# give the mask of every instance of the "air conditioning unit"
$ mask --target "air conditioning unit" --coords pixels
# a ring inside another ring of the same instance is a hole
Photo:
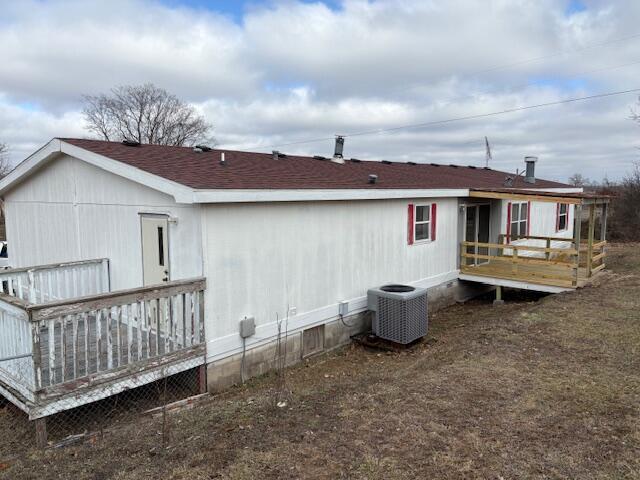
[[[373,333],[378,337],[401,344],[407,344],[425,336],[428,329],[428,302],[426,289],[403,285],[392,284],[368,290],[368,308],[374,312],[372,325]]]

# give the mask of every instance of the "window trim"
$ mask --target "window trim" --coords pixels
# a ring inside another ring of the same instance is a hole
[[[563,203],[558,203],[557,208],[556,231],[558,232],[564,232],[569,230],[569,204]],[[564,216],[565,218],[565,224],[564,228],[560,228],[560,219]],[[564,214],[561,212],[563,204],[567,208]]]
[[[413,217],[413,244],[427,243],[432,242],[432,208],[433,210],[432,203],[420,204],[414,204]],[[428,225],[428,237],[424,239],[417,239],[417,225],[424,225]],[[417,211],[418,207],[425,207],[428,213],[429,219],[428,221],[418,221],[417,216]]]
[[[510,202],[509,209],[509,227],[508,236],[513,239],[517,239],[525,237],[529,235],[530,214],[529,201],[523,201],[521,202]],[[514,221],[514,206],[519,204],[518,213],[519,211],[518,219]],[[512,229],[513,224],[518,224],[518,233],[513,236]],[[526,219],[522,220],[522,208],[524,207],[527,214]],[[524,222],[524,232],[521,232],[521,226]]]

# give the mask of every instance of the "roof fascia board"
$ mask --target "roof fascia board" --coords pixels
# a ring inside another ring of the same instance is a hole
[[[584,189],[581,187],[565,187],[561,188],[526,188],[527,190],[544,192],[557,193],[583,193]]]
[[[194,203],[194,190],[188,187],[121,162],[62,141],[61,142],[61,152],[84,161],[104,170],[174,197],[175,202],[189,204]]]
[[[323,189],[275,190],[252,190],[221,189],[217,190],[195,190],[195,203],[237,203],[262,202],[325,201],[366,200],[388,199],[466,197],[469,193],[469,189]]]
[[[46,144],[20,163],[6,176],[0,182],[0,194],[4,194],[8,190],[32,174],[45,162],[60,152],[61,146],[61,141],[57,139],[53,139]]]
[[[540,195],[533,193],[524,193],[515,191],[511,193],[483,191],[471,191],[469,196],[473,198],[498,199],[503,200],[516,200],[555,203],[580,204],[583,200],[570,197],[564,197],[559,193],[555,196]],[[553,192],[542,192],[539,193],[555,193]]]

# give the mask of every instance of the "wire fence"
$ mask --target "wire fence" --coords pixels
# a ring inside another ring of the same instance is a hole
[[[169,410],[198,396],[203,392],[204,368],[200,366],[203,359],[194,359],[191,367],[177,373],[172,374],[169,369],[152,372],[144,372],[136,377],[136,384],[141,385],[109,395],[104,391],[96,390],[94,395],[83,395],[82,404],[78,406],[78,399],[82,392],[81,388],[76,395],[67,396],[59,402],[52,402],[49,406],[42,409],[36,409],[17,391],[3,387],[0,397],[0,411],[21,444],[25,447],[32,447],[35,443],[42,447],[57,447],[84,442],[100,442],[104,437],[105,433],[124,424],[132,424],[144,416],[156,420],[148,425],[154,434],[161,433],[163,445],[168,443],[171,429],[172,416],[166,414]],[[32,368],[24,359],[30,360],[29,357],[0,359],[0,376],[7,371],[4,367],[8,364],[13,364],[11,384],[16,385],[20,383],[20,372],[23,372],[25,382],[34,374]],[[39,418],[30,420],[28,414],[25,410],[29,410]]]

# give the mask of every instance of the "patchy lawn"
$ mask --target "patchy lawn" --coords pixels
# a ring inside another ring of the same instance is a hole
[[[0,478],[140,479],[145,478],[179,479],[374,478],[397,479],[432,478],[593,478],[640,479],[640,244],[611,249],[610,269],[596,285],[573,293],[542,297],[507,292],[507,305],[495,308],[487,298],[452,307],[431,317],[430,341],[404,353],[383,354],[353,346],[286,371],[287,407],[274,406],[278,382],[270,375],[216,397],[194,409],[170,415],[168,448],[162,448],[159,419],[144,418],[133,424],[107,432],[96,444],[39,451],[28,447],[33,434],[17,424],[9,408],[0,413]]]

